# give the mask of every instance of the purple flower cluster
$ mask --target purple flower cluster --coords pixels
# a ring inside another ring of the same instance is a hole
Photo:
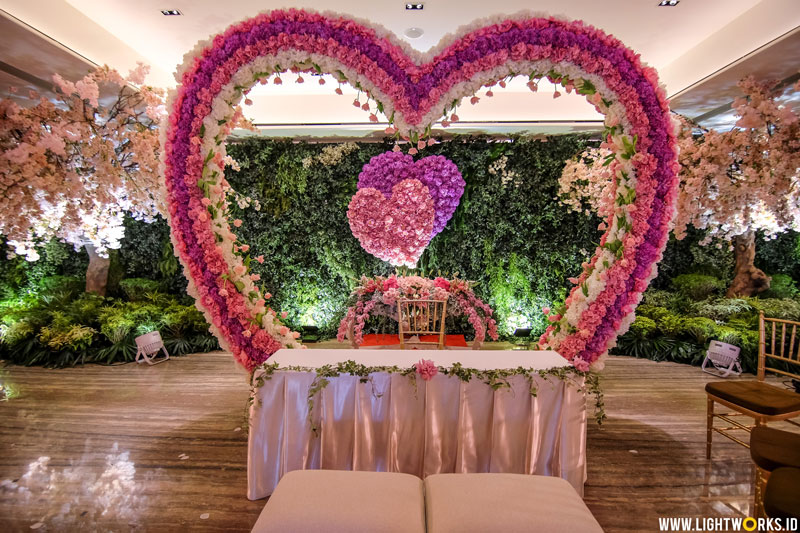
[[[398,183],[406,179],[417,179],[428,188],[433,200],[435,215],[431,239],[443,230],[455,211],[464,192],[465,182],[456,165],[444,156],[429,156],[414,162],[413,157],[401,152],[389,151],[373,157],[363,168],[358,178],[358,189],[371,188],[377,189],[387,197],[391,196],[392,188]]]

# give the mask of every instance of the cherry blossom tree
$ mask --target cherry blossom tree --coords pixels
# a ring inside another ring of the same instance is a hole
[[[75,83],[54,75],[56,98],[52,101],[31,91],[30,98],[37,102],[29,107],[21,107],[10,99],[0,100],[0,230],[15,253],[31,260],[38,259],[35,243],[57,237],[78,247],[85,246],[89,252],[90,264],[87,274],[87,291],[104,292],[108,269],[107,250],[119,247],[124,231],[122,223],[125,212],[148,221],[163,211],[159,182],[159,123],[164,113],[164,91],[143,85],[148,68],[141,64],[125,78],[107,66],[96,69]]]
[[[681,118],[679,138],[681,171],[680,188],[673,231],[677,239],[684,239],[688,225],[707,231],[703,244],[727,240],[733,248],[736,262],[733,280],[728,290],[728,296],[751,296],[769,288],[770,278],[754,265],[755,251],[755,233],[759,231],[769,238],[789,229],[800,230],[800,195],[798,179],[800,170],[800,123],[797,112],[777,102],[773,84],[758,82],[749,76],[738,83],[744,95],[735,100],[732,106],[738,118],[734,128],[727,132],[703,131]],[[610,180],[609,173],[603,169],[603,160],[595,153],[586,153],[566,167],[560,181],[562,198],[571,209],[584,210],[587,205],[595,210],[602,204],[592,198],[602,198]]]

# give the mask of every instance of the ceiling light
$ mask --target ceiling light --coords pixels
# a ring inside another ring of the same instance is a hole
[[[676,6],[679,2],[681,0],[661,0],[658,5],[659,7],[663,7],[665,6],[669,7]]]
[[[424,4],[422,3],[406,3],[405,7],[407,11],[408,10],[423,10],[424,8]]]
[[[414,27],[410,27],[404,31],[404,33],[408,38],[415,39],[420,37],[424,34],[424,30],[420,28]]]
[[[182,15],[181,11],[176,9],[164,9],[166,10],[161,10],[162,15],[167,16],[178,16]]]

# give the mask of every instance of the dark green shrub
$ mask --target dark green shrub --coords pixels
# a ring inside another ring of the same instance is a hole
[[[719,293],[726,288],[725,282],[714,276],[692,273],[694,274],[685,274],[678,276],[672,280],[672,284],[678,292],[684,296],[696,301],[702,300]]]
[[[667,308],[668,309],[674,307],[680,297],[673,292],[651,288],[644,293],[641,304],[644,305]]]
[[[119,284],[121,290],[130,302],[139,302],[147,300],[160,291],[160,284],[156,281],[144,278],[128,278],[122,280]]]
[[[794,280],[789,275],[783,274],[773,274],[769,289],[763,293],[759,294],[759,298],[774,298],[781,299],[794,298],[798,295],[799,291]]]
[[[37,283],[36,291],[40,294],[46,294],[63,293],[72,296],[76,296],[85,290],[86,280],[75,276],[69,276],[55,275],[43,278]]]

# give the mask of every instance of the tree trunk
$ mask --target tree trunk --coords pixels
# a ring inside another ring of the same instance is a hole
[[[754,263],[755,255],[755,233],[751,231],[733,238],[735,263],[734,276],[726,295],[729,298],[747,296],[753,296],[770,288],[771,279],[763,271],[755,267]]]
[[[109,270],[111,261],[109,257],[102,257],[97,254],[95,247],[88,243],[84,244],[89,256],[89,263],[86,274],[86,292],[93,292],[105,297],[107,287]]]

